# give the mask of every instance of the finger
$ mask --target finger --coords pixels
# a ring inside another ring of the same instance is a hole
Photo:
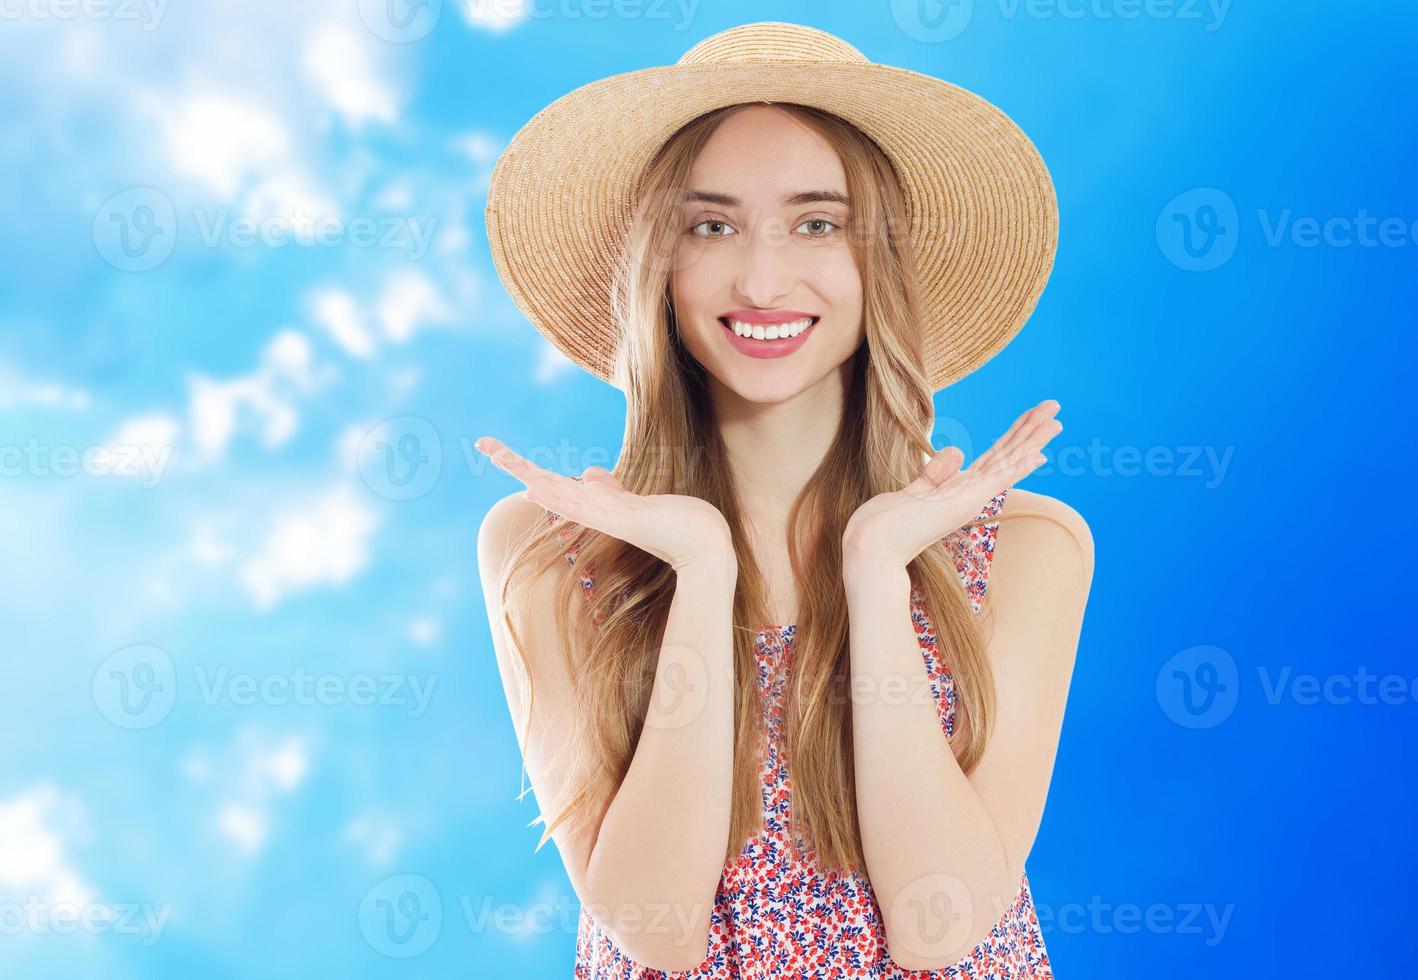
[[[956,446],[946,446],[934,453],[927,461],[916,478],[904,487],[903,491],[919,494],[925,493],[933,489],[959,469],[963,461],[963,453]]]
[[[938,485],[952,475],[959,471],[964,462],[964,452],[957,447],[951,445],[943,448],[928,461],[923,471],[923,475],[934,485]]]
[[[524,483],[537,501],[551,507],[549,500],[554,496],[560,503],[565,504],[580,484],[576,479],[546,469],[522,456],[494,437],[484,436],[475,442],[475,447],[489,456],[493,464]]]
[[[608,486],[614,489],[624,491],[623,487],[613,473],[599,466],[592,466],[583,471],[582,477],[586,481]]]
[[[1022,414],[1006,434],[972,464],[971,468],[983,474],[1011,472],[1019,458],[1031,455],[1033,450],[1023,449],[1037,433],[1038,427],[1052,419],[1059,409],[1059,402],[1049,398]]]
[[[1052,418],[1045,418],[1040,420],[1020,437],[1008,453],[1000,457],[998,463],[1001,477],[1005,483],[1012,484],[1027,475],[1048,460],[1041,450],[1063,427],[1062,422]]]

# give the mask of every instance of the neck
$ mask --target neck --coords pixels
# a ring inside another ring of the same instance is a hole
[[[768,403],[750,401],[711,379],[711,396],[733,479],[746,517],[757,532],[777,534],[786,530],[788,513],[797,497],[820,465],[837,435],[844,407],[850,362],[788,400]]]

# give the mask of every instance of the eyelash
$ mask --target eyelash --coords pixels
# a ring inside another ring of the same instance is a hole
[[[707,224],[719,224],[728,227],[728,222],[721,219],[704,219],[691,226],[688,233],[699,237],[712,239],[728,237],[724,235],[698,235],[695,229]],[[806,219],[800,225],[818,221],[829,226],[834,230],[840,230],[841,226],[829,219],[819,217]],[[828,237],[832,232],[826,232],[820,235],[809,235],[808,238],[821,239]]]

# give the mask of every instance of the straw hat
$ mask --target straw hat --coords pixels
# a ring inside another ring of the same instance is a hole
[[[585,84],[541,110],[516,134],[499,159],[491,176],[486,213],[489,246],[497,270],[508,292],[538,330],[571,360],[608,383],[621,386],[611,375],[618,332],[610,307],[613,270],[628,234],[639,176],[658,148],[685,123],[715,108],[746,102],[795,102],[832,112],[872,137],[892,162],[903,187],[922,285],[923,345],[933,391],[946,387],[988,361],[1015,336],[1036,305],[1052,266],[1057,240],[1057,204],[1048,171],[1033,144],[1003,112],[975,94],[923,73],[869,62],[856,48],[827,32],[791,23],[760,22],[725,30],[696,44],[674,65],[641,69]]]

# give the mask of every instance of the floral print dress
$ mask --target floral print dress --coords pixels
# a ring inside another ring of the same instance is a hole
[[[707,957],[692,970],[666,972],[637,963],[624,953],[583,907],[579,917],[574,980],[769,980],[773,978],[880,978],[884,980],[931,980],[935,978],[969,978],[973,980],[1049,980],[1053,977],[1026,873],[1013,900],[983,940],[957,962],[940,970],[908,970],[891,960],[879,908],[869,881],[857,873],[820,871],[814,864],[809,843],[802,858],[792,858],[787,826],[791,779],[781,743],[781,713],[785,668],[791,663],[795,625],[768,628],[758,633],[756,648],[767,741],[761,775],[764,818],[761,829],[742,849],[737,859],[726,863],[714,901]],[[999,523],[992,522],[946,538],[974,612],[980,612]],[[956,693],[919,592],[911,588],[912,614],[945,736],[954,733]],[[998,515],[1008,493],[1008,487],[985,504],[980,519]],[[584,573],[579,580],[589,598],[595,579]],[[574,548],[566,553],[567,562],[574,565],[577,553]]]

